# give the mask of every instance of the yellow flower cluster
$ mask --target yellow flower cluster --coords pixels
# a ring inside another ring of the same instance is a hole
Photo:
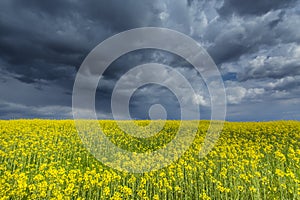
[[[100,199],[241,199],[300,199],[300,122],[292,121],[262,122],[226,122],[220,137],[213,149],[205,158],[198,156],[209,125],[209,121],[185,121],[183,129],[188,133],[192,126],[200,126],[195,139],[186,153],[178,160],[169,166],[159,170],[141,174],[134,174],[122,172],[109,168],[95,159],[86,149],[78,135],[73,120],[13,120],[9,121],[0,121],[0,199]],[[115,144],[122,148],[132,151],[139,152],[153,151],[162,147],[171,141],[175,137],[180,121],[167,121],[163,129],[151,138],[136,138],[120,130],[115,121],[98,121],[108,138]],[[149,121],[137,121],[136,124],[143,126],[149,124]],[[148,165],[151,163],[135,163],[142,165]],[[160,120],[153,123],[162,123]],[[125,121],[120,123],[130,123]]]

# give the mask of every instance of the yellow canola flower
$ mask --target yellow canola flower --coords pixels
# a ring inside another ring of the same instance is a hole
[[[108,167],[93,157],[83,144],[84,140],[98,133],[88,120],[84,121],[87,137],[82,141],[72,120],[36,120],[0,120],[0,200],[9,199],[13,200],[26,199],[119,199],[258,199],[300,199],[300,122],[294,121],[256,122],[226,122],[217,142],[211,151],[203,158],[199,156],[209,125],[209,121],[186,121],[182,124],[182,128],[188,135],[194,126],[199,127],[196,137],[189,149],[177,160],[169,166],[156,171],[134,174],[118,171]],[[109,120],[102,120],[99,124],[108,138],[115,144],[121,148],[138,153],[157,150],[169,143],[176,135],[180,122],[175,120],[159,121],[154,121],[154,129],[164,123],[163,129],[150,138],[136,138],[120,129],[115,121]],[[116,155],[115,159],[119,157],[125,164],[133,164],[145,166],[154,164],[146,160],[142,163],[132,163],[131,158],[124,155]],[[122,121],[133,134],[135,131],[130,121]],[[146,126],[150,122],[146,120],[135,121],[137,125]],[[107,151],[106,161],[110,161],[109,155],[116,153]],[[181,135],[179,139],[185,144],[186,135]],[[163,160],[163,156],[158,157]]]

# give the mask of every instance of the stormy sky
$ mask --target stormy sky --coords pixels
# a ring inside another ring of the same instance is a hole
[[[31,118],[49,118],[53,119],[72,118],[72,91],[76,74],[81,64],[90,51],[107,38],[125,30],[147,26],[169,28],[183,33],[191,37],[204,47],[213,59],[222,74],[227,96],[227,120],[236,121],[278,120],[283,119],[300,120],[300,1],[292,0],[261,0],[257,1],[245,0],[147,0],[136,1],[130,0],[84,0],[54,0],[50,1],[30,0],[0,0],[0,119]],[[186,97],[188,102],[200,107],[202,118],[210,118],[210,99],[204,82],[190,64],[178,56],[160,50],[146,49],[128,53],[115,60],[109,67],[100,81],[96,96],[97,113],[99,118],[112,118],[110,101],[112,91],[117,81],[134,66],[151,62],[162,63],[173,67],[185,76],[195,88],[200,88],[195,95]],[[130,101],[130,113],[133,118],[141,119],[148,118],[150,105],[161,104],[166,108],[168,119],[177,119],[180,115],[180,109],[176,97],[168,88],[149,84],[136,90]],[[177,82],[167,73],[157,74],[149,72],[148,75]]]

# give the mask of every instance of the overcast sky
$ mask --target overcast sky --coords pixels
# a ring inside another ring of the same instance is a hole
[[[221,72],[226,89],[228,106],[226,119],[234,121],[294,119],[300,120],[300,1],[292,0],[261,0],[257,1],[247,0],[148,0],[109,0],[105,1],[93,0],[53,0],[49,1],[33,0],[0,0],[0,119],[23,118],[72,118],[72,91],[76,73],[84,59],[93,48],[110,36],[129,29],[149,26],[169,28],[187,34],[204,47],[213,59]],[[188,102],[200,106],[202,118],[209,118],[209,98],[202,80],[187,62],[181,58],[170,53],[157,50],[132,51],[113,62],[100,81],[96,97],[96,104],[99,118],[111,118],[110,97],[115,83],[120,77],[134,66],[150,62],[156,62],[169,65],[183,74],[195,88],[201,88],[196,95],[187,97]],[[167,89],[157,85],[148,85],[137,90],[131,99],[130,106],[131,115],[135,118],[147,118],[149,106],[159,103],[165,106],[168,118],[175,119],[180,115],[178,102],[173,93]],[[168,73],[156,75],[162,79],[172,79]],[[157,74],[147,74],[152,77]]]

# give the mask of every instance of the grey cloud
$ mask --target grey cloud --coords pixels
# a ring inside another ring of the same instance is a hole
[[[41,106],[43,107],[35,106],[28,106],[21,104],[12,103],[10,102],[0,101],[0,118],[3,119],[7,119],[28,118],[37,118],[56,119],[60,119],[71,118],[72,116],[72,111],[71,107],[65,106]]]
[[[300,109],[296,106],[300,104],[299,99],[291,99],[283,101],[279,100],[275,100],[258,102],[249,102],[241,107],[240,105],[233,105],[229,107],[228,106],[227,115],[227,120],[238,121],[259,121],[280,120],[284,120],[299,119],[300,117],[299,113]],[[240,117],[243,116],[242,118]]]
[[[275,79],[279,79],[288,76],[295,75],[299,75],[300,73],[300,67],[299,62],[290,62],[284,63],[284,62],[280,65],[275,61],[271,59],[273,58],[267,58],[263,66],[259,66],[255,68],[248,67],[243,73],[238,75],[239,80],[244,81],[248,79],[270,78]],[[287,59],[283,57],[282,58],[278,58],[283,60]]]
[[[207,49],[210,54],[216,63],[219,65],[226,62],[232,62],[240,59],[241,56],[247,54],[252,53],[257,51],[261,48],[270,48],[275,45],[281,42],[281,34],[280,28],[274,30],[276,24],[274,22],[280,23],[281,26],[284,26],[284,22],[280,22],[283,18],[282,11],[277,11],[268,13],[262,16],[248,17],[247,18],[231,17],[230,19],[226,19],[220,18],[209,25],[203,35],[203,39],[206,41],[210,41],[210,44]]]
[[[270,89],[280,91],[293,91],[295,89],[299,89],[300,87],[300,75],[296,76],[288,76],[277,80],[269,83],[267,85]]]
[[[280,79],[289,76],[295,76],[300,75],[300,47],[295,43],[293,44],[282,45],[272,49],[268,51],[261,52],[260,55],[251,60],[248,60],[246,64],[245,62],[239,64],[246,66],[244,69],[239,72],[237,76],[240,81],[245,81],[249,79],[264,79],[262,78]]]

